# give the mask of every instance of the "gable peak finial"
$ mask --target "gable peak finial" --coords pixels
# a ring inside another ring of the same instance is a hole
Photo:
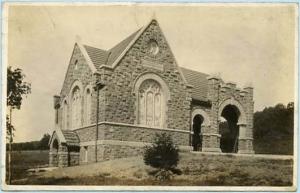
[[[154,21],[152,20],[157,21],[155,12],[153,12],[151,17],[151,21]]]

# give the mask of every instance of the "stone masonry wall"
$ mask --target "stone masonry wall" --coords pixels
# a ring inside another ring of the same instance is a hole
[[[219,111],[223,110],[218,108],[225,102],[229,100],[233,101],[235,104],[233,105],[239,105],[245,113],[245,123],[240,122],[237,124],[241,124],[246,127],[245,132],[245,136],[239,136],[239,153],[253,153],[253,110],[254,105],[253,96],[253,87],[246,87],[242,89],[237,88],[235,83],[230,83],[232,82],[225,83],[218,77],[213,77],[213,76],[209,78],[209,82],[208,97],[212,104],[210,116],[211,128],[211,132],[217,137],[209,136],[214,138],[214,143],[209,145],[214,148],[219,148],[219,138],[220,138],[218,129],[219,125]]]
[[[114,124],[103,124],[105,125],[104,130],[104,139],[107,140],[129,141],[138,142],[146,142],[151,143],[155,137],[156,134],[166,133],[170,135],[172,138],[175,144],[188,146],[189,144],[189,139],[190,133],[186,132],[182,132],[166,130],[154,129],[145,127],[131,126],[122,125]]]
[[[143,144],[152,143],[156,133],[165,133],[170,134],[173,140],[177,145],[182,146],[189,146],[189,141],[190,133],[185,131],[165,130],[149,128],[131,125],[118,124],[114,123],[101,123],[98,127],[97,157],[97,161],[138,155],[142,155],[144,148]],[[95,131],[96,127],[95,125],[87,127],[80,129],[75,130],[80,139],[80,146],[79,160],[80,164],[85,164],[95,162]],[[86,158],[86,150],[87,152],[87,161]]]
[[[93,88],[95,84],[96,78],[93,74],[84,57],[78,45],[75,44],[73,52],[63,85],[60,95],[61,100],[61,104],[59,110],[59,124],[62,129],[62,111],[63,103],[64,99],[67,99],[68,105],[68,122],[67,120],[68,129],[70,129],[70,123],[71,117],[70,111],[71,91],[74,82],[77,80],[82,84],[81,93],[81,102],[83,107],[84,102],[84,92],[88,85],[90,86],[92,95],[91,100],[91,123],[96,123],[97,92]],[[99,121],[103,121],[104,113],[104,94],[101,90],[99,93]],[[84,127],[83,115],[81,122]],[[82,107],[81,112],[83,114],[83,109]]]
[[[146,72],[151,72],[160,76],[166,83],[170,91],[170,101],[167,102],[167,128],[189,130],[191,92],[183,80],[176,66],[174,58],[163,35],[162,34],[156,21],[153,21],[149,27],[144,32],[114,69],[102,68],[99,70],[101,74],[100,79],[106,86],[103,92],[105,92],[106,103],[105,120],[111,122],[117,122],[121,123],[134,124],[136,119],[135,114],[137,110],[135,106],[136,98],[133,94],[135,80],[142,74]],[[155,39],[159,45],[159,53],[155,56],[151,57],[147,51],[148,43],[150,39]],[[147,63],[158,65],[160,69],[145,65]]]

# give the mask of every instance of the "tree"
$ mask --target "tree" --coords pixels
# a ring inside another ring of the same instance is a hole
[[[254,147],[256,152],[259,153],[285,154],[293,154],[293,146],[294,124],[294,104],[295,103],[291,102],[286,106],[282,104],[278,104],[273,107],[267,107],[261,111],[255,112],[254,117]]]
[[[23,96],[25,96],[31,92],[31,86],[28,82],[24,82],[25,75],[23,74],[21,69],[17,68],[13,70],[12,67],[8,67],[7,70],[7,107],[9,107],[9,116],[8,114],[6,119],[7,131],[7,138],[9,142],[9,146],[8,165],[9,169],[8,174],[8,180],[10,185],[11,183],[11,153],[12,149],[11,148],[11,144],[13,141],[13,133],[15,129],[13,125],[12,124],[12,110],[15,109],[20,109],[21,107]]]
[[[150,146],[146,146],[145,148],[144,159],[144,163],[153,167],[157,169],[152,173],[151,174],[161,181],[170,179],[173,173],[174,174],[180,174],[180,170],[176,169],[179,159],[179,151],[178,147],[174,144],[171,137],[165,133],[161,133],[163,134],[156,134],[155,138],[154,139],[154,143]]]
[[[45,150],[49,148],[48,143],[50,139],[50,135],[47,133],[48,134],[44,134],[42,138],[39,142],[39,149],[41,150]]]

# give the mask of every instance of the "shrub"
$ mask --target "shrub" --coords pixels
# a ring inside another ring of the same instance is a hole
[[[157,169],[157,170],[151,173],[150,174],[150,175],[154,175],[156,179],[162,180],[166,180],[170,179],[173,174],[181,174],[180,170],[176,169],[179,159],[179,151],[178,147],[174,144],[171,137],[165,133],[161,133],[163,134],[156,134],[155,138],[154,139],[154,143],[150,146],[146,146],[145,148],[144,159],[144,163],[153,167]]]

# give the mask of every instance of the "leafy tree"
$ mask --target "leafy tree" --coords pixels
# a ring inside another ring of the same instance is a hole
[[[292,102],[286,106],[282,104],[278,104],[273,107],[267,107],[261,111],[255,112],[254,117],[254,146],[256,152],[259,153],[287,154],[292,154],[293,152],[294,116],[294,103]]]
[[[29,94],[31,91],[31,86],[29,83],[25,82],[24,81],[25,76],[22,72],[22,70],[18,68],[14,70],[13,71],[12,67],[8,67],[7,72],[7,106],[11,106],[9,107],[20,109],[22,102],[23,96]]]
[[[11,183],[11,144],[13,141],[13,132],[15,129],[13,125],[12,124],[12,110],[15,109],[20,109],[21,107],[23,96],[25,96],[31,92],[31,86],[29,83],[25,82],[24,81],[25,76],[22,72],[22,70],[18,68],[13,70],[12,67],[8,67],[7,70],[7,105],[9,108],[9,117],[8,114],[6,119],[7,131],[7,138],[9,142],[9,146],[8,165],[9,169],[8,174],[9,172],[8,179],[10,185]]]
[[[180,170],[176,169],[179,159],[179,151],[178,147],[174,144],[171,137],[165,133],[161,133],[163,134],[156,134],[155,138],[154,139],[154,143],[150,146],[146,146],[145,148],[144,159],[144,163],[153,167],[157,169],[156,170],[150,174],[155,176],[155,178],[161,180],[161,181],[170,179],[173,174],[180,174]]]
[[[50,135],[47,133],[48,134],[44,134],[44,135],[40,141],[39,142],[39,148],[40,150],[44,150],[49,149],[48,143],[50,139]]]

